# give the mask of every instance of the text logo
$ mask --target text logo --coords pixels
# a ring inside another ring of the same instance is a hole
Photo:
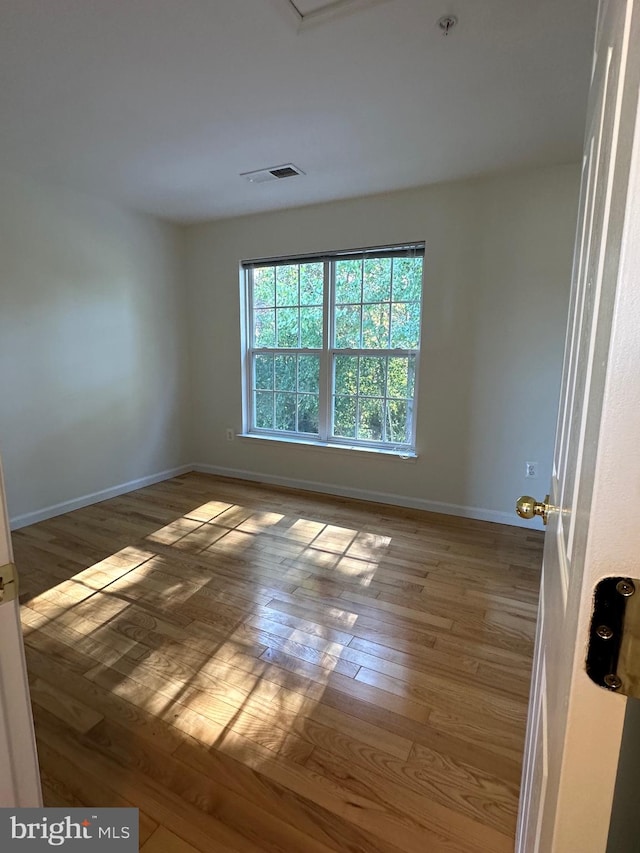
[[[26,808],[22,809],[0,809],[0,849],[26,853],[55,849],[67,851],[109,851],[121,853],[137,853],[139,813],[135,808],[45,809]]]

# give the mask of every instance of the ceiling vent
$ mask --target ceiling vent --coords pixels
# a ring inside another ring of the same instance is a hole
[[[305,174],[302,170],[290,163],[259,170],[239,174],[251,183],[263,183]]]

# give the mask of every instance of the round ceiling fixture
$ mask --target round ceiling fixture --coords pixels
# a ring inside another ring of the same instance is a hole
[[[438,25],[441,30],[443,35],[447,36],[451,30],[455,27],[458,21],[457,17],[453,15],[445,15],[438,20]]]

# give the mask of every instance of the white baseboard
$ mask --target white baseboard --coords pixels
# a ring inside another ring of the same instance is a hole
[[[372,492],[367,490],[297,479],[206,464],[197,463],[192,466],[193,471],[245,480],[346,497],[379,503],[388,504],[438,513],[532,529],[543,529],[542,523],[537,518],[533,524],[521,519],[513,513],[434,501],[381,492]]]
[[[304,480],[206,464],[197,463],[178,467],[124,483],[113,487],[10,518],[10,528],[14,530],[142,488],[193,471],[244,480],[288,487],[297,489],[439,513],[472,519],[533,529],[544,529],[538,518],[532,523],[520,519],[513,513],[447,503],[381,492],[374,492],[362,489]]]
[[[194,470],[194,465],[184,465],[131,481],[106,489],[63,502],[45,507],[41,509],[10,518],[10,529],[15,530],[78,509],[136,490],[145,486],[154,484]]]

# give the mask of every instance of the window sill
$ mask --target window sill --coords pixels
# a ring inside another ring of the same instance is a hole
[[[405,461],[415,461],[418,457],[415,451],[405,450],[393,450],[384,448],[370,447],[365,446],[323,442],[310,439],[293,438],[270,435],[262,435],[254,433],[240,433],[235,436],[241,439],[249,439],[253,441],[282,444],[292,446],[296,446],[318,450],[328,450],[332,452],[357,452],[395,458]]]

